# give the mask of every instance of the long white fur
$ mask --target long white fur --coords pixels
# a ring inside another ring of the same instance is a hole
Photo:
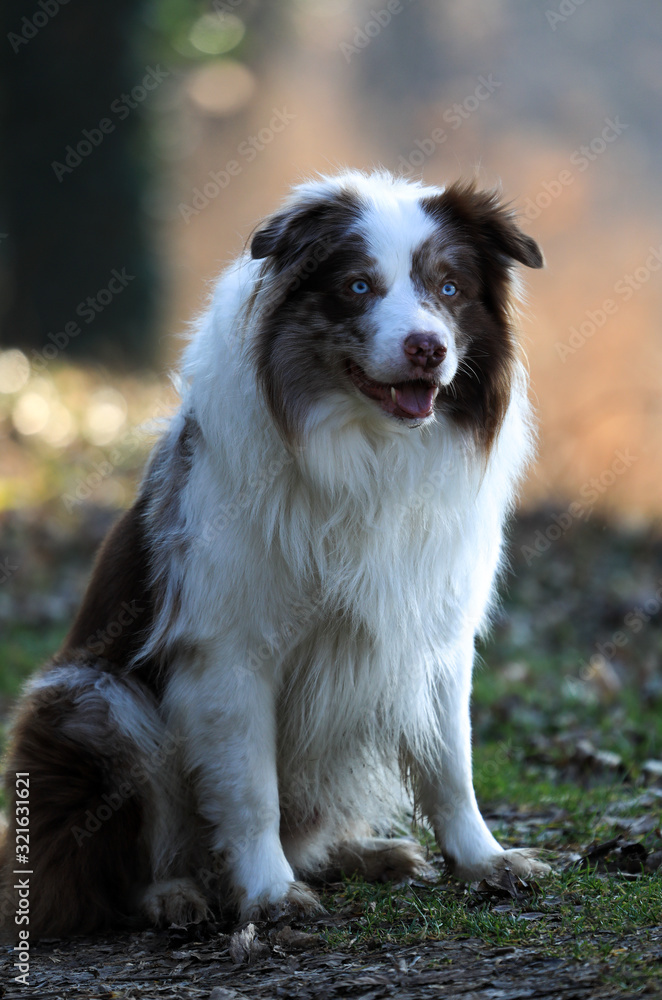
[[[434,827],[441,848],[466,878],[489,872],[503,853],[480,816],[472,788],[469,707],[474,636],[486,623],[500,560],[503,522],[532,447],[524,368],[519,367],[505,421],[488,457],[457,427],[439,415],[413,429],[388,416],[370,401],[349,392],[329,395],[309,414],[299,447],[292,451],[282,441],[260,393],[248,355],[261,300],[247,325],[246,308],[261,266],[245,254],[221,277],[209,308],[199,322],[183,361],[184,395],[169,436],[174,442],[186,414],[192,413],[202,432],[179,504],[178,538],[163,538],[165,599],[150,647],[195,648],[195,654],[177,653],[163,702],[168,723],[186,736],[185,770],[196,777],[199,809],[213,830],[213,849],[225,855],[244,913],[285,898],[297,873],[323,865],[334,845],[392,816],[403,801],[398,776],[398,753],[404,750],[417,772],[422,809]],[[410,280],[411,253],[433,230],[417,200],[436,191],[385,176],[350,173],[301,185],[290,199],[297,206],[343,187],[358,190],[367,206],[360,225],[390,287],[381,309],[370,374],[377,379],[408,329],[418,329],[421,307]],[[280,812],[298,818],[298,828],[280,838]],[[448,381],[457,363],[455,345],[449,341]]]

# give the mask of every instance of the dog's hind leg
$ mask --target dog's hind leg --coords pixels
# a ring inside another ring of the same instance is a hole
[[[89,932],[95,929],[136,919],[141,894],[152,880],[152,858],[154,854],[155,807],[164,767],[163,748],[166,735],[151,698],[137,683],[112,676],[93,665],[61,663],[38,676],[22,700],[10,740],[6,784],[10,819],[23,801],[16,797],[17,773],[29,776],[30,931],[35,938]],[[2,878],[5,901],[16,902],[14,885],[13,828],[5,842]]]
[[[344,876],[358,875],[367,881],[401,881],[408,878],[420,876],[429,876],[434,872],[426,860],[424,852],[420,845],[414,841],[406,838],[389,838],[367,837],[342,842],[336,846],[330,856],[328,868],[323,873],[324,879],[329,879]]]

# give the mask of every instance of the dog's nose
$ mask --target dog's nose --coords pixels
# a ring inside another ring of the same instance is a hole
[[[412,332],[404,340],[404,350],[411,364],[425,370],[430,370],[439,366],[446,356],[447,348],[442,342],[437,334],[429,332]]]

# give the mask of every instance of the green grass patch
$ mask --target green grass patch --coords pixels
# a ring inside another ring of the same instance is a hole
[[[39,627],[30,627],[19,624],[7,626],[0,647],[0,696],[11,699],[18,695],[23,684],[33,672],[56,652],[67,630],[67,624],[58,623]]]
[[[659,873],[631,881],[584,870],[552,875],[536,888],[526,902],[483,900],[479,892],[448,879],[432,887],[372,885],[356,880],[345,882],[342,891],[323,899],[328,909],[339,916],[341,924],[324,930],[323,939],[328,948],[356,952],[464,938],[477,940],[489,948],[523,948],[543,956],[583,962],[605,962],[605,980],[631,986],[648,981],[651,973],[650,962],[644,959],[648,938],[659,926],[662,903],[662,877]]]

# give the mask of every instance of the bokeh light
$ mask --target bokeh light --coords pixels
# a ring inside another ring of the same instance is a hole
[[[205,14],[194,23],[189,33],[189,40],[192,46],[203,53],[211,55],[218,55],[226,53],[235,48],[241,41],[245,33],[245,26],[239,18],[231,14]]]
[[[187,83],[187,94],[196,107],[207,115],[221,117],[233,114],[249,102],[256,88],[256,81],[253,73],[244,64],[228,59],[210,63],[192,72]]]
[[[44,430],[50,418],[51,408],[49,400],[41,393],[34,390],[23,392],[18,399],[12,411],[12,418],[14,426],[19,433],[26,436],[34,435]]]
[[[108,387],[97,391],[92,397],[84,415],[83,432],[90,443],[100,446],[109,444],[115,440],[126,423],[127,405],[123,396],[115,389]]]
[[[24,353],[17,349],[11,349],[0,353],[0,393],[10,394],[20,391],[26,384],[30,376],[30,364]]]

